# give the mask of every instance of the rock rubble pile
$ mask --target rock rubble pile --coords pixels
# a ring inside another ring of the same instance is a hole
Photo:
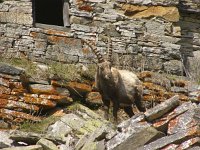
[[[45,150],[49,149],[54,150],[119,150],[123,149],[153,150],[157,149],[162,150],[180,150],[189,149],[193,150],[200,149],[200,94],[199,86],[191,82],[170,77],[150,72],[142,72],[138,74],[139,78],[143,81],[144,89],[144,101],[148,109],[145,113],[137,113],[132,118],[122,121],[120,124],[116,125],[104,119],[101,115],[96,113],[82,104],[73,103],[74,91],[83,97],[86,103],[101,104],[101,96],[96,92],[92,91],[91,84],[72,82],[67,82],[63,83],[58,80],[53,79],[48,82],[35,82],[31,81],[23,70],[6,64],[0,64],[0,116],[1,120],[0,125],[1,130],[0,133],[0,149],[7,150]],[[44,116],[37,112],[47,112],[50,110],[54,112],[49,116]],[[27,123],[27,128],[17,128],[19,123]],[[68,104],[59,109],[58,104]],[[52,119],[51,116],[56,116],[56,119]],[[47,119],[51,119],[51,121],[47,122]]]
[[[2,131],[0,141],[0,147],[4,150],[15,150],[19,149],[30,150],[35,150],[39,149],[44,150],[48,149],[57,150],[57,149],[64,150],[117,150],[126,149],[130,150],[134,149],[139,150],[153,150],[157,149],[162,150],[182,150],[189,149],[193,150],[200,149],[200,121],[199,117],[200,109],[200,105],[190,102],[181,103],[178,94],[151,109],[149,109],[144,113],[140,113],[125,121],[116,126],[108,122],[86,107],[78,104],[70,108],[71,111],[67,113],[63,113],[59,120],[55,121],[53,124],[49,124],[43,133],[26,132],[18,130]]]

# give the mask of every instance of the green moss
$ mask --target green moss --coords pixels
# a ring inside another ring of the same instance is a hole
[[[38,74],[37,73],[37,66],[32,62],[26,59],[22,58],[21,59],[17,58],[6,59],[2,57],[0,57],[2,63],[3,62],[9,64],[15,67],[19,67],[25,70],[26,74],[31,76],[32,75]]]
[[[96,71],[96,69],[95,65],[88,65],[87,68],[88,66],[88,71],[84,71],[79,68],[73,64],[65,64],[58,62],[52,62],[54,63],[49,63],[49,73],[52,74],[57,74],[59,77],[68,81],[77,81],[82,82],[84,80],[94,80],[94,76]]]
[[[79,129],[79,132],[83,134],[83,135],[89,133],[87,132],[92,132],[96,130],[97,128],[102,126],[103,124],[104,123],[99,120],[88,120],[85,124],[84,126]]]
[[[97,143],[95,142],[90,142],[86,144],[81,150],[97,150]]]
[[[70,81],[85,82],[86,80],[93,81],[94,81],[94,78],[96,70],[96,65],[87,65],[88,70],[84,71],[75,65],[73,64],[66,64],[59,62],[47,62],[46,64],[48,67],[49,68],[45,71],[38,68],[40,67],[37,67],[37,64],[31,61],[24,58],[15,58],[5,59],[4,57],[0,57],[1,62],[3,62],[9,64],[13,66],[22,68],[25,70],[26,74],[33,78],[34,79],[47,79],[52,76],[56,75],[57,77],[66,81]]]
[[[72,112],[80,111],[81,112],[88,114],[91,118],[96,119],[102,119],[100,115],[97,114],[93,111],[89,109],[89,108],[82,105],[78,103],[74,103],[74,104],[68,107],[67,110],[67,111]]]
[[[67,106],[67,110],[66,108],[67,112],[75,112],[79,110],[80,108],[79,104],[80,105],[79,103],[74,103],[74,104],[68,107]]]
[[[51,116],[49,117],[44,119],[40,122],[35,123],[31,122],[27,122],[29,121],[23,123],[20,127],[19,126],[20,130],[27,132],[33,132],[40,133],[44,133],[46,129],[47,129],[50,124],[52,124],[58,120],[59,120],[60,117]]]
[[[74,132],[77,137],[81,138],[86,134],[91,133],[103,125],[104,122],[102,122],[99,120],[95,120],[91,119],[93,120],[88,120],[84,125],[84,126],[79,129],[75,131]]]
[[[165,76],[170,80],[175,80],[180,79],[180,76],[169,74],[163,74],[163,76]]]
[[[67,108],[68,111],[74,113],[78,115],[84,113],[82,114],[87,114],[89,116],[82,127],[74,131],[75,135],[80,138],[82,138],[84,135],[92,132],[104,125],[106,124],[107,125],[111,127],[112,128],[114,128],[114,125],[109,122],[88,108],[80,104],[76,103],[77,104],[72,105]],[[82,113],[77,113],[80,112]]]

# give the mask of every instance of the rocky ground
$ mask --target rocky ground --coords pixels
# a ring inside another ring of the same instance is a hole
[[[117,150],[126,149],[152,150],[159,149],[165,150],[200,149],[200,119],[199,115],[200,111],[200,89],[199,85],[187,80],[182,77],[177,77],[169,75],[163,75],[151,72],[142,72],[137,75],[143,81],[144,89],[144,102],[147,108],[146,113],[139,113],[134,109],[136,115],[129,119],[121,110],[119,116],[120,123],[117,125],[112,123],[112,118],[110,122],[103,118],[101,106],[101,97],[98,92],[94,91],[92,87],[93,81],[86,80],[82,82],[73,81],[66,81],[55,76],[53,76],[47,80],[34,80],[29,76],[27,76],[24,70],[6,64],[0,63],[0,129],[0,148],[6,150],[54,150],[58,149],[65,150],[96,150],[113,149]]]

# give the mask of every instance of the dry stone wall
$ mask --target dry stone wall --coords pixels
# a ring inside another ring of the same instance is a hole
[[[97,0],[76,0],[70,1],[70,20],[71,26],[70,28],[46,26],[35,26],[34,15],[35,11],[31,0],[4,0],[0,4],[0,53],[5,56],[14,57],[24,57],[41,62],[52,61],[60,61],[66,63],[93,63],[94,57],[90,50],[81,41],[81,39],[91,40],[95,41],[96,47],[104,54],[107,48],[107,36],[111,36],[113,49],[113,61],[114,65],[128,69],[145,70],[160,70],[176,74],[182,74],[182,64],[188,66],[187,58],[193,56],[193,51],[199,50],[200,41],[199,40],[200,30],[199,17],[199,2],[192,0],[130,0],[119,0],[115,1]]]
[[[180,9],[183,10],[184,10],[197,13],[198,12],[200,12],[200,8],[199,7],[200,5],[198,0],[180,0]]]
[[[37,122],[42,120],[41,113],[42,115],[42,110],[46,110],[54,108],[59,104],[68,104],[73,101],[68,90],[65,88],[60,87],[51,85],[47,83],[39,84],[30,84],[29,78],[26,74],[24,70],[8,65],[9,64],[0,63],[0,123],[1,129],[11,128],[15,128],[17,124],[24,122],[26,120]]]

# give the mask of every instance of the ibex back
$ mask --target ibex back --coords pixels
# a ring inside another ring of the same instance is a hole
[[[117,120],[117,113],[120,107],[123,107],[125,112],[131,117],[134,115],[132,108],[132,105],[135,104],[139,110],[144,112],[145,108],[142,103],[143,91],[142,83],[134,73],[126,70],[119,70],[111,66],[111,59],[112,51],[110,39],[108,43],[109,43],[107,56],[107,60],[105,60],[101,54],[90,42],[84,41],[92,50],[95,54],[96,55],[98,60],[96,76],[95,78],[96,86],[102,97],[103,105],[104,103],[105,115],[106,119],[108,119],[110,104],[112,101],[113,105],[113,115],[116,122]]]

